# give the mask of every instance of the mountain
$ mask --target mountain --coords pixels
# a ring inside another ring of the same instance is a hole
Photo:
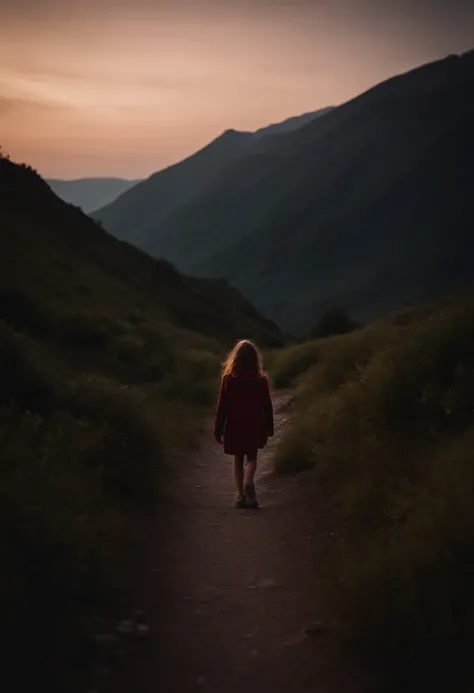
[[[141,245],[153,254],[169,258],[182,270],[208,276],[225,276],[262,310],[286,327],[300,332],[308,329],[328,306],[343,305],[357,320],[365,320],[462,285],[473,276],[473,182],[474,51],[460,56],[453,55],[390,79],[294,131],[261,138],[258,145],[230,165],[195,200],[185,202],[171,214],[150,224],[146,234],[135,236],[136,225],[123,206],[120,224],[113,212],[124,199],[98,213],[109,230]]]
[[[132,313],[141,306],[163,322],[165,332],[171,328],[191,330],[224,343],[230,343],[244,334],[251,335],[263,343],[278,342],[281,338],[277,327],[263,317],[224,280],[197,279],[181,275],[169,262],[155,260],[134,247],[119,241],[107,233],[80,210],[60,200],[31,168],[15,164],[6,158],[0,158],[0,200],[2,227],[0,238],[0,320],[13,310],[2,297],[16,293],[27,296],[40,312],[53,311],[57,319],[70,315],[72,308],[83,315],[113,314],[114,319],[125,319],[127,312]]]
[[[72,180],[51,179],[45,180],[51,188],[59,197],[65,201],[80,207],[87,213],[92,212],[112,202],[123,193],[130,188],[140,182],[140,180],[130,180],[115,178],[85,178]]]
[[[293,131],[326,113],[332,109],[323,109],[263,128],[253,133],[229,129],[203,148],[183,161],[157,172],[119,197],[116,201],[91,214],[102,222],[108,230],[121,239],[127,240],[148,251],[160,253],[155,247],[158,237],[168,231],[168,220],[171,216],[200,198],[211,194],[219,181],[234,164],[240,164],[248,157],[258,157],[262,141],[266,140],[266,136]]]
[[[103,602],[131,557],[132,535],[128,530],[143,512],[164,497],[159,491],[164,465],[174,460],[166,453],[183,451],[196,441],[209,406],[214,405],[221,361],[229,346],[239,337],[250,336],[265,347],[282,344],[282,334],[223,280],[202,280],[182,275],[166,261],[158,261],[107,234],[81,210],[60,200],[36,172],[0,156],[0,432],[2,456],[0,495],[0,561],[2,569],[0,608],[8,632],[0,637],[5,673],[14,674],[19,690],[26,690],[33,677],[45,691],[73,691],[85,659],[76,657]],[[45,594],[54,594],[54,600],[45,600]]]
[[[317,118],[330,112],[335,107],[328,107],[311,112],[298,116],[291,117],[280,123],[274,124],[261,128],[254,133],[253,133],[255,137],[261,137],[267,135],[273,135],[291,132],[300,128]]]

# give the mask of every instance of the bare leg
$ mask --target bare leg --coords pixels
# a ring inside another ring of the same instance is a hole
[[[236,491],[239,496],[243,496],[243,474],[244,456],[234,455],[233,466],[233,475]]]
[[[257,452],[247,455],[247,462],[245,466],[245,480],[244,489],[247,507],[252,508],[258,508],[259,506],[255,491],[254,478],[257,465]]]
[[[245,485],[249,485],[254,486],[254,479],[257,467],[257,451],[253,454],[247,455],[247,462],[245,466]]]

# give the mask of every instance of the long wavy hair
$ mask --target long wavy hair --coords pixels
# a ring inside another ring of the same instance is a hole
[[[236,344],[227,357],[223,364],[223,377],[229,375],[240,375],[244,373],[254,373],[258,375],[263,375],[263,367],[261,354],[257,346],[251,340],[239,340]]]

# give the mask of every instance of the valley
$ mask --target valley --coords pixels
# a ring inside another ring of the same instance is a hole
[[[306,334],[325,310],[342,305],[356,320],[368,320],[464,285],[472,278],[472,159],[474,148],[471,124],[473,116],[474,53],[459,56],[452,56],[390,79],[349,102],[314,117],[289,132],[271,130],[261,138],[229,130],[187,160],[155,174],[94,215],[112,233],[155,256],[167,258],[182,270],[201,276],[225,277],[263,312],[295,335]]]
[[[474,306],[473,176],[474,144],[474,51],[428,63],[384,81],[340,105],[309,112],[252,131],[228,129],[197,152],[141,181],[123,178],[43,179],[33,167],[0,152],[0,538],[3,673],[14,678],[19,691],[36,685],[52,693],[135,693],[236,690],[353,693],[419,691],[463,693],[472,689],[473,580]],[[261,350],[274,404],[275,434],[259,454],[256,486],[261,503],[259,511],[234,494],[231,464],[211,423],[228,350],[241,338],[252,339]],[[112,113],[116,125],[128,108]]]

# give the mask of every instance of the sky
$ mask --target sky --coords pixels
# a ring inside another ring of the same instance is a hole
[[[209,0],[0,0],[0,146],[15,160],[30,163],[45,177],[76,178],[86,176],[144,177],[192,153],[227,129],[253,130],[285,118],[346,101],[384,79],[430,61],[474,48],[474,0]]]

